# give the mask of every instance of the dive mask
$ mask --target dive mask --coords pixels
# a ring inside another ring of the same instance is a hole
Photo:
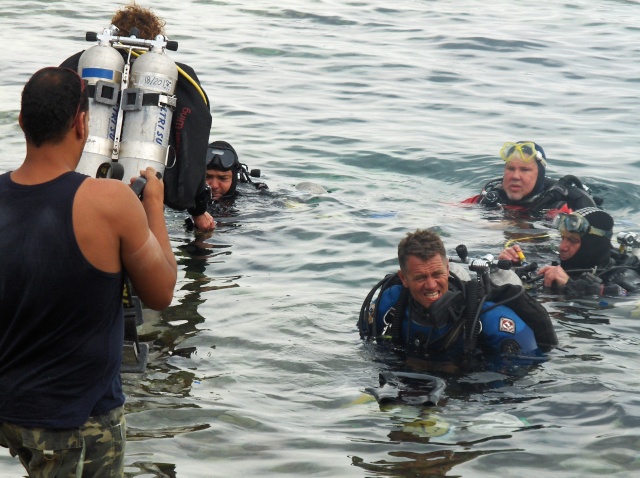
[[[206,161],[207,169],[229,170],[238,162],[238,158],[234,151],[227,149],[210,148],[207,149]]]
[[[558,213],[553,220],[552,226],[561,231],[566,231],[576,233],[582,236],[589,234],[606,237],[610,239],[612,237],[613,231],[607,231],[591,226],[586,218],[580,214],[574,213],[569,214],[565,213]]]
[[[539,161],[545,168],[547,164],[541,152],[537,150],[534,142],[525,142],[519,143],[507,142],[501,147],[500,154],[501,158],[507,163],[514,159],[520,160],[526,163],[535,160]]]

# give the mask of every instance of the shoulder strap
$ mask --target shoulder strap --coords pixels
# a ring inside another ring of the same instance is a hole
[[[579,209],[590,206],[595,207],[596,203],[584,186],[580,179],[573,175],[566,175],[558,180],[553,182],[533,203],[531,207],[532,211],[537,212],[547,209],[559,209],[565,202],[571,209]]]
[[[466,305],[464,325],[464,341],[463,350],[465,355],[469,355],[472,354],[476,347],[477,341],[480,331],[478,324],[479,318],[479,309],[481,309],[481,302],[484,302],[484,298],[480,299],[480,288],[478,283],[474,279],[466,284]]]
[[[399,280],[398,273],[388,274],[373,287],[364,300],[360,310],[359,316],[357,324],[361,338],[369,338],[377,336],[375,316],[370,321],[370,309],[373,298],[379,289],[378,298],[379,299],[382,292]]]
[[[397,301],[391,309],[386,313],[390,317],[391,331],[391,336],[394,344],[401,344],[401,330],[403,317],[407,308],[410,294],[409,289],[403,286]]]

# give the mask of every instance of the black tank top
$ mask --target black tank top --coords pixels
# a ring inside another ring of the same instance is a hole
[[[121,365],[124,328],[122,302],[123,273],[104,273],[91,265],[80,251],[73,229],[72,208],[75,195],[86,176],[70,171],[47,183],[29,186],[13,183],[8,172],[0,177],[0,421],[28,427],[67,428],[80,426],[91,416],[100,415],[124,403],[119,371]]]

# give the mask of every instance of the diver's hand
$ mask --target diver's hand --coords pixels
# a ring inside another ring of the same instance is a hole
[[[506,248],[502,251],[500,253],[498,257],[499,260],[509,260],[514,263],[519,263],[521,260],[522,250],[519,245],[516,245]]]
[[[193,221],[196,228],[202,231],[212,231],[216,226],[215,220],[213,218],[207,211],[201,215],[193,216]]]
[[[569,276],[568,275],[561,266],[544,266],[538,271],[538,275],[544,275],[544,286],[551,288],[555,281],[558,287],[562,287],[566,285],[569,280]]]

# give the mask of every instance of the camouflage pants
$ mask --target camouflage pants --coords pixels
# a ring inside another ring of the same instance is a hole
[[[125,422],[123,406],[101,416],[91,417],[84,425],[77,429],[38,429],[26,428],[7,423],[0,423],[0,445],[9,448],[12,455],[19,457],[21,462],[32,478],[119,478],[123,476],[125,441]]]

